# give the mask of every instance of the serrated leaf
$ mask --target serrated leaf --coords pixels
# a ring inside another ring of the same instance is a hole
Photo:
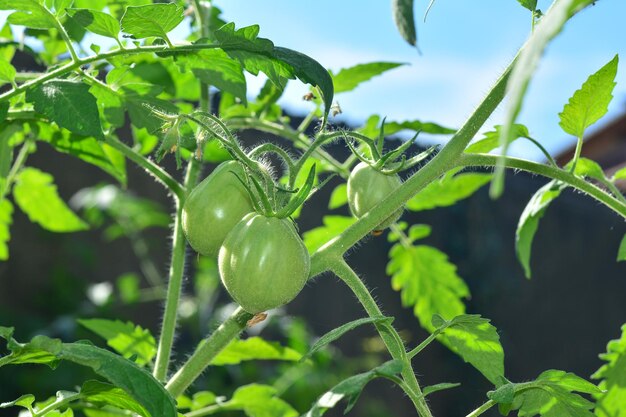
[[[127,410],[134,412],[141,416],[146,416],[150,414],[145,408],[125,391],[113,385],[98,381],[93,380],[84,382],[81,388],[80,393],[81,400],[99,406],[109,405],[118,409]]]
[[[103,136],[96,99],[89,91],[89,86],[81,82],[53,79],[43,83],[26,92],[26,99],[34,104],[35,111],[49,118],[60,126],[80,135],[91,136],[101,140]]]
[[[53,339],[43,336],[37,336],[28,343],[19,343],[11,337],[13,329],[0,327],[0,336],[8,341],[7,345],[11,353],[0,358],[0,366],[28,363],[46,364],[54,367],[61,359],[91,368],[96,373],[127,393],[148,412],[150,417],[178,417],[174,401],[162,384],[155,379],[149,372],[139,367],[134,363],[111,352],[83,342],[71,343],[63,343],[58,339]]]
[[[462,358],[466,362],[470,363],[495,385],[500,384],[504,376],[504,354],[497,330],[488,319],[475,315],[462,315],[454,318],[444,324],[439,340]]]
[[[21,170],[19,174],[16,178],[16,182],[13,190],[15,201],[22,211],[28,216],[31,221],[37,223],[45,229],[55,232],[70,232],[88,229],[88,225],[72,212],[63,200],[59,197],[56,187],[53,182],[53,177],[49,174],[32,167],[28,167]]]
[[[391,275],[391,281],[393,289],[401,292],[402,305],[406,307],[412,307],[423,328],[434,330],[430,319],[436,314],[448,319],[464,314],[465,306],[462,300],[469,297],[469,289],[463,280],[457,275],[456,266],[449,262],[448,257],[442,252],[433,247],[422,245],[406,247],[399,243],[393,246],[390,251],[390,260],[387,266],[387,274]]]
[[[551,202],[557,198],[565,187],[564,185],[553,180],[541,188],[532,196],[520,217],[516,232],[516,236],[515,240],[516,246],[516,254],[524,269],[525,275],[528,279],[531,277],[530,261],[532,244],[534,236],[538,227],[539,221],[545,213]]]
[[[506,155],[513,135],[513,126],[521,110],[523,100],[533,75],[543,53],[549,42],[560,33],[565,24],[573,14],[595,1],[593,0],[557,0],[544,16],[542,17],[516,61],[515,65],[509,77],[507,87],[509,100],[499,144],[502,148],[502,155]],[[504,179],[505,167],[501,162],[496,168],[496,174],[490,190],[491,197],[500,197],[504,187]]]
[[[168,40],[167,34],[181,23],[184,18],[184,10],[180,5],[173,3],[160,3],[140,6],[128,6],[121,20],[121,30],[137,39],[141,39],[149,37],[157,37]]]
[[[626,324],[622,328],[622,334],[620,339],[610,341],[607,346],[607,352],[599,356],[605,363],[592,376],[592,378],[601,380],[599,388],[605,392],[596,395],[596,406],[595,413],[597,417],[622,417],[626,416]]]
[[[106,13],[100,11],[87,9],[68,9],[67,12],[76,23],[93,33],[110,38],[117,39],[120,31],[120,23],[112,16]]]
[[[340,234],[357,220],[353,217],[331,215],[329,216],[324,216],[323,221],[324,225],[310,230],[303,234],[303,240],[305,245],[310,253],[313,253],[329,241]]]
[[[39,29],[47,29],[54,28],[56,23],[53,16],[48,12],[42,4],[35,0],[0,0],[0,10],[17,10],[7,17],[7,22],[14,25],[22,25],[30,28]]]
[[[493,131],[491,131],[484,133],[484,138],[472,144],[466,148],[465,153],[487,153],[495,149],[500,146],[500,138],[502,129],[502,125],[495,125]],[[526,126],[521,124],[514,124],[512,127],[511,142],[512,142],[519,138],[529,138],[530,135]]]
[[[565,132],[578,138],[582,138],[586,129],[597,121],[607,113],[609,105],[613,97],[612,93],[616,84],[614,80],[617,72],[618,62],[618,57],[616,54],[613,59],[599,70],[588,78],[579,90],[577,90],[564,107],[562,112],[559,114],[560,120],[559,124]]]
[[[454,172],[449,172],[439,180],[433,182],[428,185],[412,198],[408,201],[406,206],[409,210],[418,211],[432,209],[438,207],[444,207],[452,205],[470,196],[491,180],[492,175],[485,173],[463,173],[454,175]]]
[[[125,358],[135,358],[134,361],[141,366],[151,363],[152,360],[156,354],[156,342],[149,330],[137,326],[130,322],[125,323],[119,320],[93,319],[81,319],[77,322],[96,334],[106,340],[107,344]]]
[[[537,6],[537,0],[517,0],[520,5],[525,8],[532,12],[533,12],[536,10]]]
[[[288,347],[282,347],[279,343],[267,341],[259,337],[251,337],[244,340],[234,340],[225,347],[213,360],[211,364],[216,366],[223,365],[233,365],[241,363],[242,361],[257,360],[270,360],[297,361],[301,359],[302,355],[296,351]]]
[[[411,45],[415,47],[417,39],[413,8],[413,0],[392,0],[392,11],[394,20],[397,28],[403,39]]]
[[[343,206],[348,204],[347,189],[347,183],[342,183],[335,187],[332,192],[329,201],[328,208],[332,210]]]
[[[4,60],[0,59],[0,85],[7,83],[12,83],[15,81],[16,71],[14,67],[8,62]]]
[[[277,392],[275,388],[270,386],[258,384],[252,384],[240,387],[235,391],[231,400],[227,402],[229,410],[242,410],[250,417],[298,417],[298,412],[291,407],[288,403],[276,396]]]
[[[356,328],[365,324],[380,324],[384,323],[389,324],[393,321],[393,317],[386,317],[383,316],[379,317],[371,317],[359,319],[346,323],[330,331],[318,339],[309,350],[300,360],[304,360],[311,357],[315,353],[322,348],[343,336],[346,333]]]
[[[305,417],[321,417],[326,410],[333,408],[342,400],[345,399],[349,402],[344,413],[345,415],[355,404],[359,397],[361,392],[370,381],[379,377],[393,377],[402,371],[403,365],[400,360],[392,360],[381,365],[369,371],[348,378],[342,381],[320,397],[313,406],[306,414]]]
[[[8,243],[10,239],[10,226],[12,223],[12,219],[13,207],[9,200],[5,199],[1,199],[0,202],[0,261],[5,261],[9,258],[9,254]]]
[[[358,85],[369,80],[374,77],[380,75],[385,72],[403,65],[403,63],[383,62],[370,62],[372,63],[359,64],[348,68],[342,69],[336,74],[332,76],[335,94],[354,90]]]

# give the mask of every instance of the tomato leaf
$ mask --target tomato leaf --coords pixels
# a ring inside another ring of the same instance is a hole
[[[53,177],[49,174],[32,167],[28,167],[21,170],[16,179],[16,183],[13,192],[15,201],[22,211],[27,214],[31,221],[37,223],[45,229],[55,232],[70,232],[88,229],[88,225],[81,220],[65,203],[59,196],[56,187],[53,182]]]
[[[484,133],[484,138],[475,142],[466,148],[465,153],[487,153],[500,146],[500,138],[502,129],[502,125],[495,125],[493,131],[491,131]],[[514,124],[512,127],[512,131],[511,142],[512,142],[519,138],[529,138],[530,136],[527,127],[521,124]]]
[[[112,38],[117,40],[120,30],[120,23],[112,16],[106,13],[100,11],[87,9],[80,9],[76,8],[67,10],[69,16],[78,24],[91,32],[105,37]]]
[[[267,341],[259,337],[251,337],[244,340],[234,340],[225,347],[213,360],[211,364],[216,366],[225,365],[233,365],[238,364],[244,361],[257,360],[268,360],[299,361],[302,355],[296,351],[290,348],[281,346],[279,343]]]
[[[626,324],[622,328],[622,334],[620,339],[610,341],[607,346],[607,352],[599,356],[605,363],[592,376],[592,378],[601,380],[599,387],[603,392],[596,395],[596,417],[612,417],[623,416],[623,413],[626,408]]]
[[[113,385],[94,380],[90,380],[85,382],[82,386],[80,392],[80,399],[84,401],[100,407],[105,406],[111,406],[118,409],[131,411],[141,416],[147,416],[150,414],[147,409],[125,391]]]
[[[10,227],[12,220],[13,207],[9,200],[5,199],[1,199],[0,202],[0,261],[6,261],[9,257],[9,252],[8,243],[10,239]]]
[[[190,411],[194,411],[216,403],[218,398],[215,394],[209,391],[200,391],[195,393],[194,393],[192,397],[190,398],[184,395],[179,396],[176,400],[177,400],[177,407],[180,409],[189,409]]]
[[[622,239],[618,250],[617,261],[626,261],[626,234]],[[1,237],[1,232],[0,235]]]
[[[134,361],[141,366],[143,366],[150,363],[156,354],[156,342],[149,330],[136,326],[130,322],[125,323],[119,320],[91,319],[78,319],[78,323],[105,339],[110,347],[127,359],[135,357]]]
[[[347,184],[344,182],[335,187],[332,192],[329,201],[328,208],[332,210],[343,206],[348,204],[347,188]]]
[[[159,3],[140,6],[128,6],[121,20],[121,30],[136,39],[140,39],[150,37],[156,37],[164,39],[169,43],[167,34],[180,24],[184,18],[184,11],[182,6],[174,3]]]
[[[387,272],[391,277],[393,290],[401,291],[402,304],[406,307],[413,307],[414,313],[424,328],[433,332],[434,328],[431,323],[431,318],[436,314],[448,319],[461,315],[465,313],[465,306],[462,300],[470,295],[468,287],[462,279],[457,275],[456,266],[452,264],[444,253],[430,246],[421,245],[406,247],[397,242],[391,249],[389,254],[390,260],[387,266]]]
[[[578,138],[583,138],[586,129],[597,121],[607,113],[609,104],[613,98],[612,93],[616,84],[615,80],[618,64],[618,57],[616,54],[613,59],[599,70],[588,78],[579,90],[574,93],[559,115],[560,119],[559,124],[563,131]]]
[[[330,331],[318,339],[304,356],[300,360],[302,361],[311,357],[315,353],[322,348],[343,336],[345,333],[365,324],[383,324],[381,323],[391,324],[393,320],[393,317],[386,317],[382,316],[380,317],[371,317],[358,319],[344,324]]]
[[[424,387],[422,391],[423,395],[426,396],[439,391],[455,388],[461,385],[460,383],[440,383],[433,385]]]
[[[53,16],[48,12],[42,2],[35,0],[0,0],[0,10],[16,10],[7,17],[7,22],[14,25],[22,25],[30,28],[39,29],[49,29],[54,28],[56,23]]]
[[[33,404],[35,400],[34,395],[30,394],[26,394],[21,396],[15,400],[10,402],[5,402],[0,404],[0,408],[7,408],[15,406],[19,406],[25,408],[33,415]]]
[[[451,206],[461,200],[470,196],[491,180],[492,175],[485,173],[462,173],[454,176],[454,172],[449,172],[438,181],[433,181],[407,202],[406,206],[409,210],[416,211],[426,210],[441,207]]]
[[[45,116],[60,126],[80,135],[91,136],[101,140],[103,136],[96,99],[89,91],[89,86],[81,82],[53,79],[43,83],[26,92],[26,99],[34,104],[35,111]]]
[[[517,0],[520,5],[525,8],[532,12],[533,12],[536,10],[537,6],[537,0]]]
[[[395,122],[391,121],[385,123],[385,128],[384,130],[386,135],[392,135],[403,130],[410,130],[416,132],[421,132],[431,134],[452,134],[457,131],[454,129],[448,128],[432,122],[424,122],[416,120],[411,121]]]
[[[523,99],[528,88],[530,81],[544,51],[550,41],[560,33],[563,27],[572,15],[593,2],[595,0],[557,0],[549,10],[541,19],[519,56],[509,78],[507,86],[509,101],[500,138],[500,145],[502,149],[502,155],[506,155],[510,143],[513,137],[513,126],[521,110]],[[504,188],[504,178],[505,168],[503,164],[499,164],[496,168],[496,174],[492,183],[490,192],[493,198],[500,196]]]
[[[401,372],[403,368],[403,363],[399,360],[391,360],[369,371],[348,378],[336,385],[330,390],[321,396],[314,404],[310,410],[306,413],[305,417],[321,417],[323,413],[327,410],[335,407],[341,400],[346,399],[348,403],[346,408],[344,414],[350,411],[356,403],[364,387],[372,380],[379,377],[385,377],[389,378],[394,376]]]
[[[553,180],[541,188],[532,196],[520,217],[516,232],[516,253],[519,261],[522,265],[527,278],[531,277],[530,261],[532,242],[537,229],[539,221],[545,213],[551,202],[557,198],[565,187],[564,185]]]
[[[403,39],[412,46],[416,46],[417,38],[413,8],[413,0],[392,0],[392,10],[394,21],[399,32]]]
[[[229,410],[243,410],[247,416],[254,417],[297,417],[299,413],[283,400],[276,396],[277,392],[274,387],[260,384],[250,384],[238,388],[234,393],[232,399],[227,402]]]
[[[392,69],[393,69],[406,64],[401,63],[385,62],[372,62],[370,63],[360,64],[347,68],[342,69],[336,74],[331,74],[336,94],[353,90],[360,84],[369,80],[374,77]]]
[[[313,253],[322,246],[329,241],[340,234],[356,221],[356,219],[352,217],[333,215],[328,216],[324,216],[323,221],[324,225],[310,230],[303,234],[303,240],[305,245],[310,253]]]
[[[7,61],[0,59],[0,85],[7,83],[14,83],[16,74],[15,68]]]

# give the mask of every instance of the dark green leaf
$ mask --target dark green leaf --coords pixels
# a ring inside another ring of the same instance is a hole
[[[401,372],[403,368],[402,362],[398,360],[394,360],[385,363],[367,372],[353,376],[342,381],[320,397],[304,417],[319,417],[327,410],[335,407],[339,401],[345,399],[349,402],[344,413],[347,413],[355,404],[365,386],[372,380],[378,377],[383,377],[390,378]]]
[[[103,136],[96,99],[89,91],[89,85],[79,82],[55,79],[43,83],[26,92],[26,99],[34,103],[35,111],[42,114],[62,127],[81,135],[94,137],[101,140]]]
[[[9,107],[10,105],[8,101],[4,101],[6,102],[0,102],[0,122],[4,122],[8,114]]]
[[[387,71],[398,67],[405,64],[400,63],[384,62],[371,62],[373,63],[360,64],[349,68],[341,69],[337,74],[332,76],[335,92],[335,94],[350,91],[356,88],[360,84],[369,80],[374,77]]]
[[[156,342],[149,330],[136,326],[130,322],[126,322],[101,319],[80,319],[78,323],[105,339],[110,347],[126,358],[136,358],[134,361],[141,366],[151,363],[152,359],[156,354]]]
[[[415,46],[417,39],[416,31],[413,8],[413,0],[392,0],[392,11],[394,20],[397,28],[403,39],[411,45]]]
[[[502,148],[502,154],[506,154],[513,135],[513,126],[522,107],[523,100],[533,74],[548,43],[561,32],[562,28],[572,15],[593,2],[595,0],[562,0],[555,3],[543,17],[533,32],[529,40],[525,45],[517,59],[507,84],[509,103],[505,118],[500,139],[500,144]],[[496,169],[496,174],[490,190],[492,197],[497,197],[503,192],[505,166],[499,164]]]
[[[517,0],[522,6],[523,7],[533,12],[536,10],[537,6],[537,0]]]
[[[112,128],[117,128],[123,126],[125,122],[124,103],[124,98],[122,94],[96,83],[93,83],[88,91],[96,98],[99,112],[102,119],[111,124]]]
[[[9,15],[6,22],[16,25],[22,25],[30,28],[39,29],[47,29],[54,28],[56,24],[54,18],[38,0],[0,0],[0,10],[17,10]]]
[[[22,211],[27,214],[31,221],[37,223],[45,229],[55,232],[70,232],[88,229],[88,226],[81,219],[74,214],[58,195],[56,187],[53,182],[52,176],[35,168],[28,167],[23,169],[17,177],[15,186],[13,192],[15,201]]]
[[[407,209],[414,211],[418,211],[432,209],[438,207],[444,207],[452,205],[461,200],[470,196],[491,180],[492,175],[484,173],[462,173],[454,176],[454,172],[449,172],[439,180],[429,184],[411,199],[407,203]]]
[[[433,247],[422,245],[407,247],[398,242],[390,249],[390,260],[387,266],[387,272],[392,278],[392,287],[397,291],[401,291],[402,304],[406,307],[412,307],[422,326],[430,331],[434,330],[430,320],[437,313],[447,319],[461,315],[465,313],[465,306],[462,300],[469,297],[469,290],[464,281],[457,275],[456,266],[450,263],[446,255]]]
[[[9,254],[8,243],[10,239],[10,227],[12,220],[13,207],[9,200],[1,199],[0,202],[0,261],[5,261],[9,258]]]
[[[612,93],[616,84],[614,80],[617,72],[618,62],[617,54],[612,60],[595,73],[589,77],[579,90],[577,90],[564,107],[563,111],[559,114],[560,120],[559,124],[565,132],[578,138],[582,138],[586,129],[597,121],[607,113],[609,105],[613,97]]]
[[[310,253],[314,253],[318,249],[333,238],[340,234],[356,221],[356,219],[352,217],[340,216],[330,215],[332,216],[324,216],[323,221],[324,225],[310,230],[303,234],[303,238],[305,245]]]
[[[537,191],[531,198],[520,217],[516,232],[516,253],[518,258],[524,269],[526,278],[531,278],[530,261],[532,242],[538,226],[539,220],[542,218],[551,202],[559,196],[565,186],[553,180]]]
[[[173,3],[159,3],[140,6],[128,6],[121,20],[121,25],[122,31],[138,39],[150,37],[157,37],[167,39],[167,34],[181,23],[184,18],[184,10],[180,5]]]
[[[467,153],[487,153],[500,146],[500,138],[502,129],[502,125],[495,125],[493,131],[491,131],[484,133],[484,138],[468,146],[465,151]],[[530,136],[527,127],[521,124],[514,124],[512,127],[511,142],[512,142],[519,138],[529,138]]]
[[[106,13],[94,10],[86,9],[68,9],[67,11],[74,21],[91,32],[103,36],[115,39],[118,39],[118,35],[120,31],[120,23],[113,17]]]
[[[309,358],[316,352],[322,348],[343,336],[347,332],[365,324],[381,324],[385,323],[390,325],[393,320],[393,317],[386,317],[382,316],[380,317],[371,317],[359,319],[344,324],[339,327],[332,330],[321,337],[316,341],[307,353],[303,356],[301,360]]]
[[[259,337],[251,337],[245,340],[234,340],[215,357],[211,363],[213,365],[233,365],[241,363],[242,361],[257,360],[271,360],[294,361],[299,361],[302,355],[296,351],[290,348],[281,346],[279,343],[267,341]]]
[[[620,339],[610,341],[607,346],[607,352],[599,356],[605,363],[592,376],[592,378],[601,380],[599,387],[604,392],[596,395],[596,399],[597,403],[595,413],[597,417],[623,417],[626,409],[626,324],[622,328],[622,334]]]
[[[622,239],[618,250],[617,261],[626,261],[626,234]],[[2,235],[0,232],[0,239]]]

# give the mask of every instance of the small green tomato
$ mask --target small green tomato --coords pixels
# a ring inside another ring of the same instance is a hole
[[[363,216],[375,206],[384,200],[398,188],[403,183],[397,174],[387,175],[380,172],[362,161],[353,168],[347,182],[347,190],[349,206],[353,215],[359,219]],[[403,213],[403,209],[399,209],[377,226],[375,230],[382,230],[388,227],[399,219]]]
[[[264,216],[255,212],[244,217],[229,233],[219,252],[218,265],[222,282],[233,299],[247,312],[255,314],[281,306],[295,298],[305,285],[310,271],[310,258],[307,250],[290,220]]]

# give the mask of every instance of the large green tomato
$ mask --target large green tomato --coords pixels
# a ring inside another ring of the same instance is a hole
[[[310,270],[310,258],[307,250],[290,220],[264,216],[252,212],[241,220],[228,235],[219,252],[218,266],[222,282],[233,299],[247,312],[254,314],[266,311],[288,303],[301,291],[307,280]]]
[[[359,218],[363,216],[375,206],[384,200],[399,187],[403,183],[397,174],[387,175],[380,172],[363,162],[361,162],[354,167],[348,179],[347,184],[348,201],[352,213],[355,217]],[[381,230],[387,228],[401,217],[403,209],[399,209],[377,226],[376,229]]]
[[[182,217],[182,224],[185,235],[192,248],[200,254],[216,258],[220,247],[229,232],[245,215],[254,211],[248,192],[244,186],[233,173],[243,179],[245,174],[241,165],[235,161],[228,161],[220,165],[206,178],[195,187],[189,195],[183,208]]]

